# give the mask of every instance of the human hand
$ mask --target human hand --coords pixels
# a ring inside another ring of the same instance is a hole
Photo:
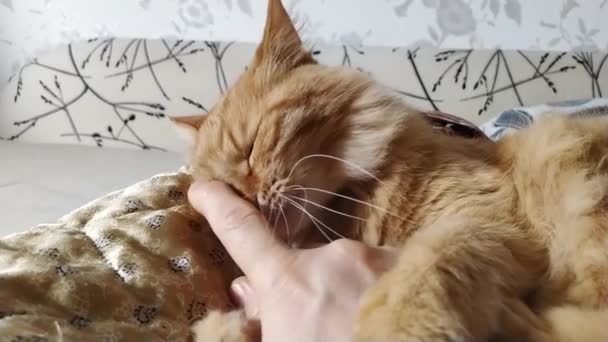
[[[387,248],[373,248],[352,240],[341,239],[319,248],[298,250],[291,249],[273,236],[263,216],[248,202],[240,198],[221,182],[194,182],[189,191],[189,199],[196,210],[203,214],[218,237],[245,275],[232,283],[232,290],[244,308],[249,319],[260,319],[263,342],[351,341],[360,298],[365,290],[375,282],[381,274],[390,268],[397,260],[397,251]]]

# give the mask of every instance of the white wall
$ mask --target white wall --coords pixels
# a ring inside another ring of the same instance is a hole
[[[310,41],[388,46],[400,46],[412,44],[434,45],[449,48],[494,48],[568,50],[581,47],[606,49],[608,44],[608,5],[606,0],[284,0]],[[253,42],[259,39],[265,15],[266,0],[0,0],[0,81],[15,71],[24,58],[55,45],[91,37],[110,36],[155,38],[168,36],[189,39],[238,40]]]

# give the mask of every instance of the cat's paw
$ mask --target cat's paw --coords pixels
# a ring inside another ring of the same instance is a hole
[[[225,313],[217,311],[212,311],[204,318],[195,323],[192,327],[193,342],[256,342],[261,340],[260,336],[259,327],[253,322],[247,320],[243,311],[234,311]]]
[[[395,270],[384,275],[374,286],[367,290],[363,298],[355,326],[355,342],[378,342],[382,341],[401,342],[468,342],[475,341],[468,332],[464,325],[460,323],[459,314],[450,308],[449,301],[444,291],[435,287],[439,284],[413,282],[409,279],[404,281],[403,274]]]

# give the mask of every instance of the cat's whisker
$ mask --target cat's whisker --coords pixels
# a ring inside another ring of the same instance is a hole
[[[365,222],[367,221],[366,219],[356,216],[348,214],[342,212],[328,207],[307,199],[292,195],[289,195],[289,197],[305,202],[328,211],[336,214],[354,219]]]
[[[304,219],[304,215],[305,214],[301,213],[298,220],[297,227],[302,227],[302,220]],[[302,190],[304,191],[304,196],[307,201],[308,198],[308,194],[306,190]],[[295,187],[298,185],[292,185]],[[285,196],[288,196],[286,193]]]
[[[368,176],[382,184],[385,183],[376,176],[367,170],[353,162],[335,156],[324,154],[312,154],[301,158],[294,165],[286,178],[290,179],[296,167],[302,162],[309,159],[314,158],[325,158],[330,159],[341,162],[360,171],[364,174]]]
[[[326,238],[328,242],[332,242],[333,241],[317,223],[309,213],[304,208],[294,201],[290,199],[286,199],[288,202],[290,204],[295,208],[299,210],[307,216],[308,216],[311,221],[313,224],[322,235]]]
[[[272,225],[272,229],[271,234],[274,236],[276,232],[276,228],[278,221],[279,216],[277,212],[276,214],[278,215],[275,215],[276,208],[273,206],[271,206],[270,211],[270,215],[271,219],[274,215],[274,221]]]
[[[320,192],[332,195],[361,204],[366,206],[383,212],[392,216],[400,219],[405,222],[408,222],[409,220],[387,210],[386,209],[372,204],[355,198],[338,193],[322,189],[309,187],[301,187],[296,190],[303,190],[303,191],[307,190]]]
[[[313,216],[306,212],[306,209],[298,205],[294,202],[293,203],[289,203],[298,209],[306,215],[310,220],[310,221],[325,238],[327,242],[331,242],[334,240],[328,236],[324,229],[323,228],[319,226],[319,225]]]
[[[284,221],[287,235],[287,245],[290,245],[291,242],[290,229],[285,213],[282,206],[279,206],[279,209]]]
[[[284,189],[284,192],[286,192],[292,189],[297,188],[302,186],[298,185],[288,185],[290,186],[286,186]]]
[[[286,200],[292,202],[292,204],[300,206],[302,209],[313,222],[315,221],[334,234],[339,237],[342,238],[346,239],[346,237],[335,230],[328,226],[320,220],[315,217],[307,211],[304,207],[297,203],[292,199],[285,197]]]
[[[326,158],[338,161],[343,163],[358,170],[364,174],[367,175],[374,180],[383,185],[386,185],[386,183],[369,171],[353,162],[335,156],[324,154],[312,154],[304,157],[297,161],[292,168],[289,173],[288,177],[285,178],[286,181],[290,179],[294,171],[298,164],[305,160],[312,158]],[[399,199],[407,201],[407,197],[397,194]],[[296,185],[286,187],[286,189],[292,190],[298,186]],[[402,218],[394,214],[387,212],[393,216],[397,217],[407,222],[408,220]]]

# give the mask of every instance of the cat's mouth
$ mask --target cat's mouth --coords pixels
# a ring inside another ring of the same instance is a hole
[[[328,206],[333,196],[339,194],[318,186],[306,186],[290,184],[287,180],[273,182],[272,186],[252,196],[257,207],[266,220],[269,228],[274,236],[292,246],[305,246],[311,238],[329,242],[338,237],[344,237],[338,232],[341,228],[331,227],[328,221],[328,213],[337,212]]]
[[[306,236],[309,220],[306,214],[305,208],[302,204],[287,198],[283,197],[269,204],[259,204],[258,208],[266,220],[271,231],[276,237],[290,245],[300,243]]]

